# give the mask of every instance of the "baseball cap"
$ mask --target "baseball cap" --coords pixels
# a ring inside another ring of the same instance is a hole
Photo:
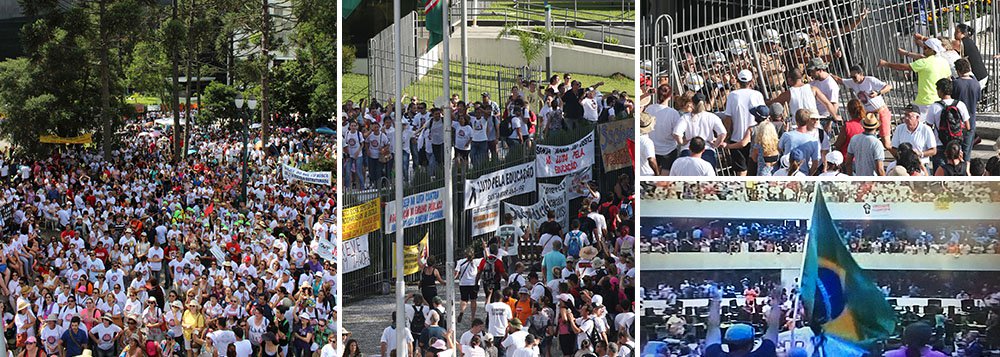
[[[739,323],[733,325],[728,328],[725,334],[725,341],[728,343],[734,343],[745,342],[753,339],[755,334],[753,327],[747,324]]]
[[[780,36],[778,31],[774,29],[767,29],[764,33],[764,37],[766,42],[778,44],[780,43]]]
[[[760,105],[750,109],[749,113],[759,120],[766,120],[770,115],[770,108],[764,105]]]
[[[842,164],[844,160],[844,156],[843,155],[840,151],[834,150],[829,152],[826,156],[826,161],[829,163],[836,165],[840,165]]]
[[[772,103],[769,108],[770,110],[771,115],[773,115],[780,118],[784,116],[785,112],[785,109],[783,105],[779,103]]]
[[[917,105],[913,104],[910,104],[904,107],[904,113],[908,113],[912,112],[916,113],[920,113],[920,109]]]
[[[750,82],[753,78],[753,74],[750,70],[746,69],[739,71],[737,77],[739,81],[745,83]]]

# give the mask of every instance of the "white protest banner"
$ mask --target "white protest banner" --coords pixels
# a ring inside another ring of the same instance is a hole
[[[315,171],[317,172],[304,171],[288,165],[287,164],[283,164],[282,176],[288,181],[297,180],[313,184],[328,185],[326,186],[332,185],[332,172],[328,171]]]
[[[539,183],[538,186],[540,201],[543,205],[544,210],[552,210],[555,214],[555,220],[562,226],[565,231],[568,226],[568,199],[566,199],[566,191],[561,184],[551,184]]]
[[[499,201],[485,206],[474,208],[471,211],[471,235],[475,236],[496,231],[499,226],[500,215],[499,214],[500,208]]]
[[[325,238],[320,238],[318,242],[317,253],[320,257],[330,262],[334,262],[336,258],[336,246],[329,240]]]
[[[343,260],[344,268],[342,272],[345,273],[357,270],[366,267],[370,265],[370,256],[368,240],[368,234],[364,234],[356,238],[344,241],[343,242],[343,249],[344,255]]]
[[[443,198],[445,189],[441,188],[404,197],[403,203],[403,216],[404,228],[407,228],[444,219]],[[396,217],[395,216],[395,201],[389,201],[385,206],[386,223],[383,228],[386,234],[391,234],[395,232]]]
[[[578,141],[570,145],[560,146],[536,145],[535,150],[536,157],[535,164],[537,171],[537,176],[541,178],[561,176],[580,171],[593,165],[594,161],[594,132],[590,133]]]
[[[532,231],[537,230],[540,225],[547,220],[546,213],[546,209],[541,201],[530,206],[520,206],[504,202],[503,209],[504,213],[511,213],[514,219],[513,225],[521,227],[526,231]]]
[[[535,163],[527,163],[483,175],[475,179],[467,179],[465,183],[464,198],[466,203],[465,208],[470,209],[484,206],[514,196],[535,191],[536,180],[535,175]]]

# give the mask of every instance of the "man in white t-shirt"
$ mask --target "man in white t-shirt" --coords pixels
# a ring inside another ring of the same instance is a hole
[[[236,336],[234,332],[230,330],[217,330],[206,334],[206,338],[210,340],[213,344],[217,351],[227,351],[228,345],[237,342]]]
[[[505,357],[513,357],[516,350],[525,347],[525,339],[529,332],[523,330],[523,326],[521,322],[518,318],[509,319],[507,330],[507,336],[501,343],[505,350]]]
[[[148,265],[151,271],[151,275],[161,281],[166,280],[161,275],[162,267],[162,263],[164,256],[164,252],[159,243],[154,241],[152,246],[148,250],[147,257]]]
[[[510,306],[505,303],[500,301],[501,294],[491,294],[491,303],[487,304],[485,308],[488,318],[488,327],[487,332],[496,338],[502,341],[506,338],[509,321],[513,316]]]
[[[395,328],[396,324],[396,318],[395,313],[393,313],[390,325],[384,329],[380,339],[380,347],[381,357],[389,357],[391,352],[396,350],[397,344],[397,336]],[[406,342],[409,346],[413,344],[414,340],[410,331],[409,328],[404,328],[403,334]],[[404,356],[396,356],[399,357],[409,357],[414,356],[414,348],[407,348],[407,354]]]
[[[937,135],[930,126],[921,124],[920,117],[919,108],[915,106],[911,105],[906,108],[904,115],[904,122],[898,125],[894,131],[891,140],[891,152],[894,157],[898,157],[898,152],[899,146],[903,143],[909,143],[920,158],[921,163],[931,171],[931,163],[930,158],[934,156],[937,152]]]
[[[951,78],[942,78],[936,83],[937,93],[941,100],[930,105],[927,112],[926,119],[927,124],[935,128],[935,133],[938,138],[937,142],[938,146],[937,152],[933,159],[934,166],[934,170],[943,164],[945,148],[949,143],[943,142],[941,135],[947,124],[941,122],[942,112],[948,107],[953,106],[957,107],[962,122],[961,126],[964,131],[968,131],[970,127],[970,114],[968,108],[965,103],[952,98],[953,84]],[[958,138],[959,142],[964,139]]]
[[[716,176],[715,170],[710,163],[701,158],[705,150],[705,140],[700,137],[694,137],[689,144],[689,148],[691,152],[690,156],[678,158],[671,169],[670,176]]]
[[[581,102],[584,112],[583,118],[593,123],[596,123],[598,119],[599,113],[598,104],[595,98],[595,89],[591,87],[592,88],[587,88],[584,97]]]
[[[726,107],[721,119],[731,123],[731,129],[727,143],[734,143],[741,142],[748,129],[755,125],[754,116],[750,114],[750,109],[759,106],[765,105],[764,97],[760,92],[752,88],[754,77],[750,70],[744,69],[737,74],[739,88],[730,92],[727,97]],[[731,162],[737,172],[745,174],[749,168],[750,144],[731,150]]]
[[[681,119],[680,114],[674,109],[669,104],[672,95],[672,90],[668,84],[661,84],[657,89],[657,103],[653,103],[646,107],[644,112],[650,114],[655,118],[654,122],[656,123],[649,134],[655,148],[655,154],[659,170],[668,172],[673,162],[677,157],[678,152],[677,150],[678,144],[673,135],[674,129]],[[661,175],[661,171],[654,174]]]

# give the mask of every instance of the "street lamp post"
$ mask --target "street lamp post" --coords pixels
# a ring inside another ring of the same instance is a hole
[[[244,100],[243,96],[238,94],[234,101],[236,106],[239,110],[243,125],[243,145],[241,158],[242,162],[241,177],[240,183],[241,185],[241,190],[240,201],[245,204],[247,200],[248,161],[248,147],[249,143],[248,138],[249,121],[250,113],[256,109],[257,105],[257,99],[252,95],[248,100]],[[245,110],[244,104],[246,104],[246,108]]]

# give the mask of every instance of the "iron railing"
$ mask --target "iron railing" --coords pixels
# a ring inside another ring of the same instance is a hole
[[[369,266],[344,274],[343,283],[346,301],[356,301],[370,296],[389,293],[393,276],[392,249],[395,233],[387,233],[382,229],[367,234],[371,259]],[[467,247],[482,248],[477,243],[481,238],[490,239],[495,233],[472,236],[470,212],[465,209],[464,194],[465,180],[478,177],[483,174],[534,161],[535,157],[532,152],[512,151],[502,160],[490,161],[468,171],[456,167],[457,174],[452,176],[454,191],[453,213],[456,218],[454,230],[456,257],[462,257],[461,252]],[[445,227],[444,220],[406,228],[404,239],[407,245],[417,244],[427,233],[430,253],[443,268],[445,253]],[[345,190],[342,197],[343,207],[353,207],[380,197],[383,203],[395,200],[395,188],[390,179],[384,179],[373,188],[359,191]],[[632,167],[605,172],[601,155],[596,155],[592,168],[593,176],[602,195],[613,191],[620,175],[633,175]],[[404,188],[404,196],[420,193],[444,187],[444,176],[440,171],[431,177],[425,172],[414,173],[415,181],[421,183]],[[554,145],[564,145],[577,140],[594,131],[592,126],[569,132],[561,138],[555,138]],[[502,201],[523,206],[535,204],[539,199],[537,191],[518,195]],[[570,217],[574,217],[584,198],[578,198],[567,202]],[[536,179],[540,183],[559,183],[562,177]],[[417,275],[407,276],[409,282],[417,281]],[[385,214],[383,206],[382,223],[385,228]],[[600,136],[596,135],[597,144],[600,148]]]

